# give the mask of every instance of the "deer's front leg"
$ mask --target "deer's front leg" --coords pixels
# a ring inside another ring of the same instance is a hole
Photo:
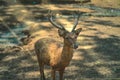
[[[65,68],[61,68],[63,69],[59,70],[59,80],[63,80],[63,76]]]
[[[51,73],[52,80],[55,80],[55,70],[56,69],[52,68]]]

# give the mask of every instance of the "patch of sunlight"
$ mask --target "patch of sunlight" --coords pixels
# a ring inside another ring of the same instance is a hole
[[[14,12],[14,14],[13,15],[18,19],[16,20],[23,21],[23,19],[25,23],[26,21],[26,17],[31,17],[29,18],[33,19],[33,15],[32,17],[33,13],[31,11],[27,11],[29,10],[25,7],[27,6],[21,5],[21,2],[20,5],[12,5],[9,7],[15,9]],[[33,6],[32,5],[32,7],[33,7]]]
[[[71,31],[74,25],[75,24],[71,22],[66,19],[60,19],[57,21],[61,22],[62,22],[62,23],[67,30],[70,31]]]
[[[66,25],[67,24],[68,25],[72,25],[71,22],[66,19],[60,19],[57,21],[61,22]]]
[[[80,69],[80,67],[72,65],[72,66],[67,67],[66,70],[67,72],[67,70],[72,71],[76,71]]]
[[[54,10],[58,10],[59,8],[54,5],[42,5],[41,8],[49,9]]]
[[[94,62],[90,62],[88,63],[84,63],[85,66],[93,67],[94,66]]]
[[[54,10],[70,10],[71,11],[78,10],[78,8],[73,8],[73,6],[72,5],[66,6],[68,5],[63,6],[65,5],[59,6],[61,7],[54,5],[43,5],[39,7],[44,8]],[[94,12],[94,10],[91,10],[87,8],[80,8],[79,11],[86,12]]]
[[[33,71],[24,73],[24,76],[27,78],[39,77],[40,75],[39,69],[38,71]],[[50,69],[48,70],[49,69],[44,69],[44,72],[46,77],[50,77],[52,75],[49,75],[51,71]],[[49,74],[48,75],[48,73],[49,73]]]
[[[26,21],[24,22],[28,25],[32,25],[36,22],[30,21]]]
[[[73,58],[71,59],[76,60],[83,60],[85,58],[82,56],[73,56]]]
[[[29,62],[21,60],[23,61],[20,63],[19,64],[20,67],[29,67],[33,65],[34,64],[30,64]]]
[[[80,41],[85,39],[85,37],[80,36],[76,39],[79,41],[80,39]]]
[[[10,9],[7,9],[7,11],[14,11],[16,9],[12,8],[8,8]]]
[[[37,60],[37,56],[35,55],[36,56],[31,56],[32,60],[38,61]]]
[[[17,57],[19,56],[9,56],[5,57],[2,61],[9,61],[15,59],[19,58]]]
[[[95,36],[96,36],[96,31],[88,30],[82,32],[87,39],[90,39]],[[92,36],[90,37],[87,37],[89,33],[89,36]],[[84,28],[84,30],[85,30],[85,29]]]
[[[120,62],[114,61],[107,61],[99,59],[94,62],[84,63],[84,65],[91,67],[98,65],[119,65],[120,63]]]
[[[31,14],[27,14],[21,13],[23,15],[18,15],[20,14],[16,15],[18,20],[21,21],[22,21],[28,25],[26,22],[26,21],[30,21],[29,19],[33,19],[31,16]],[[32,22],[36,22],[34,21],[32,21]]]
[[[19,7],[25,7],[22,5],[11,5],[8,7],[12,8],[16,7],[14,8]]]
[[[97,47],[94,45],[88,45],[84,46],[80,46],[81,49],[91,49]]]
[[[50,68],[46,68],[44,69],[45,73],[46,74],[51,72],[51,68],[49,67]]]
[[[65,75],[74,76],[78,73],[76,72],[80,70],[80,67],[76,66],[69,66],[67,67],[66,67],[65,71]]]
[[[71,59],[76,60],[83,60],[84,58],[81,53],[80,55],[80,52],[75,52],[73,58]]]
[[[66,29],[69,31],[73,30],[72,29],[73,24],[67,20],[65,19],[60,19],[58,20],[65,28]]]
[[[93,63],[96,65],[97,65],[105,63],[106,61],[102,59],[99,59]]]
[[[97,67],[96,69],[100,74],[108,76],[112,75],[112,72],[109,68],[105,67]]]
[[[50,22],[41,22],[40,25],[42,26],[51,27],[50,24]],[[53,25],[52,24],[52,26],[53,26]]]
[[[7,66],[3,66],[1,67],[0,68],[0,72],[5,71],[7,71],[9,67]]]
[[[11,11],[6,11],[7,14],[12,15],[14,13]],[[2,16],[3,18],[8,19],[10,17],[8,16],[4,17],[6,16]]]
[[[110,36],[111,35],[104,34],[100,35],[102,34],[98,35],[97,36],[102,39],[109,38]]]
[[[32,72],[28,72],[24,73],[25,77],[28,78],[39,77],[40,75],[39,71],[30,71]]]
[[[118,44],[117,42],[112,44],[116,45],[114,46],[120,46],[120,44]]]
[[[44,30],[41,30],[36,32],[35,31],[34,35],[39,35],[37,34],[44,36],[50,34],[48,32]]]
[[[24,9],[23,10],[19,10],[24,13],[28,13],[28,11]]]
[[[99,59],[97,61],[88,63],[84,63],[84,65],[91,67],[96,65],[100,65],[104,63],[106,61]]]
[[[40,24],[39,23],[35,23],[31,21],[29,21],[25,22],[29,25],[33,25],[29,28],[36,29],[38,30],[40,26]]]
[[[88,8],[80,8],[79,11],[82,12],[95,12],[95,10],[92,10]]]

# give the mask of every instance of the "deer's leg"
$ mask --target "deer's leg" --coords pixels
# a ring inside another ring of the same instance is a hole
[[[39,55],[37,55],[38,62],[39,64],[40,76],[40,80],[45,80],[44,69],[44,64],[40,58],[39,59]]]
[[[44,69],[44,65],[41,65],[40,68],[40,76],[41,80],[45,80]]]
[[[64,68],[60,70],[59,71],[59,80],[63,80],[63,76],[65,68]]]
[[[51,73],[52,80],[55,80],[55,70],[56,69],[52,68]]]

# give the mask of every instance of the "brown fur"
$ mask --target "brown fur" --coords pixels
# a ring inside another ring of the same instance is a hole
[[[57,41],[53,39],[48,38],[44,38],[39,40],[38,40],[35,45],[35,49],[38,56],[39,56],[40,62],[44,62],[43,63],[53,67],[57,70],[60,70],[61,67],[66,67],[69,63],[72,57],[73,53],[73,49],[71,48],[68,47],[70,46],[64,46],[64,50],[63,47],[60,43],[60,42]],[[64,51],[62,51],[63,48]]]

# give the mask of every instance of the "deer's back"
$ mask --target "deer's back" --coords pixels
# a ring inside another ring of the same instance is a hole
[[[35,49],[36,53],[39,58],[39,60],[43,62],[48,65],[57,65],[58,62],[59,64],[62,49],[62,47],[61,43],[53,39],[49,38],[41,38],[43,39],[39,39],[35,44]]]

